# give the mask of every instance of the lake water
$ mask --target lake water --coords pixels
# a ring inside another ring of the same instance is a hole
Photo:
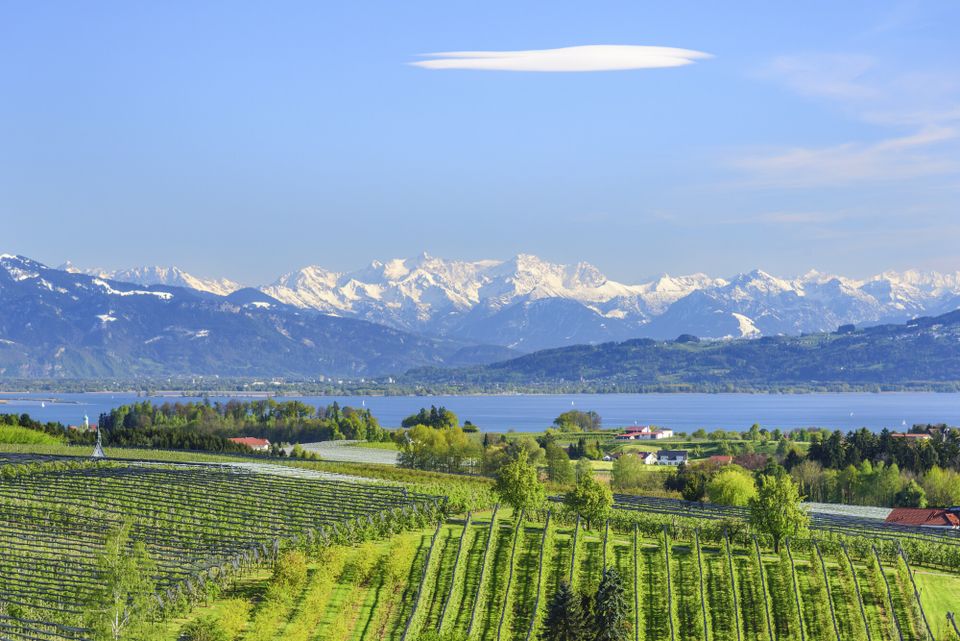
[[[606,427],[639,424],[651,424],[689,432],[700,428],[745,430],[755,422],[766,428],[824,427],[845,430],[864,427],[877,431],[885,427],[898,430],[915,423],[943,423],[960,425],[960,393],[904,393],[776,394],[643,394],[565,395],[334,397],[273,397],[277,400],[293,398],[312,405],[326,405],[336,400],[342,405],[367,406],[386,428],[398,426],[401,420],[424,406],[443,405],[455,412],[462,420],[470,420],[484,431],[539,431],[548,426],[557,415],[572,408],[599,412]],[[95,424],[100,414],[120,405],[147,400],[134,394],[87,393],[83,394],[36,394],[4,393],[0,396],[0,413],[27,413],[38,420],[81,424],[86,413]],[[155,403],[200,400],[196,397],[153,396],[148,399]],[[231,398],[252,399],[248,396],[210,396],[211,401],[225,402]]]

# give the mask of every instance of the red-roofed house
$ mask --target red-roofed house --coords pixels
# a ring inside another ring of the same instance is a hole
[[[235,437],[229,439],[230,441],[247,446],[256,451],[268,451],[270,447],[270,441],[266,439],[262,439],[253,437]]]
[[[899,525],[957,529],[960,528],[960,508],[940,509],[905,508],[894,508],[884,522]]]
[[[733,456],[729,455],[714,455],[707,458],[706,462],[715,464],[724,465],[730,465],[733,461]]]
[[[673,436],[673,431],[668,429],[657,429],[650,426],[631,426],[626,428],[622,433],[614,437],[619,440],[656,440],[665,438],[669,438]]]

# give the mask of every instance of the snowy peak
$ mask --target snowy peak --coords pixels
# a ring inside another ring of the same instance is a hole
[[[106,270],[97,268],[85,269],[78,268],[68,261],[58,269],[74,273],[81,273],[103,279],[134,283],[141,285],[163,285],[175,287],[184,287],[223,296],[230,295],[244,286],[229,279],[219,279],[198,277],[186,272],[175,266],[164,267],[160,266],[145,266],[120,270]]]
[[[960,307],[960,272],[888,271],[863,280],[812,270],[796,277],[784,278],[759,269],[722,279],[701,273],[679,276],[664,274],[635,283],[614,282],[591,263],[558,264],[525,252],[506,260],[450,260],[423,253],[412,257],[376,260],[355,271],[334,271],[315,264],[296,270],[259,289],[272,300],[332,315],[365,320],[413,333],[528,349],[644,337],[670,339],[685,333],[707,338],[746,337],[835,330],[841,324],[900,323],[920,315],[937,315]],[[231,281],[198,278],[174,267],[149,267],[122,271],[84,270],[103,281],[126,281],[143,285],[166,284],[223,294],[237,292],[241,286]],[[36,277],[38,264],[18,256],[3,255],[0,264],[12,280]]]

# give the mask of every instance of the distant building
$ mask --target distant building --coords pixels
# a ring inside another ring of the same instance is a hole
[[[658,429],[651,426],[631,426],[626,428],[623,432],[615,437],[617,440],[656,440],[665,438],[669,438],[673,436],[673,431],[668,429]]]
[[[235,437],[229,439],[230,441],[247,446],[255,451],[268,451],[271,445],[269,440],[252,437]]]
[[[643,462],[647,465],[656,465],[658,462],[658,458],[657,453],[653,452],[649,452],[642,456]]]
[[[909,440],[929,440],[931,437],[931,435],[927,433],[891,433],[891,438],[899,438]]]
[[[688,452],[685,450],[660,450],[656,453],[657,459],[657,464],[662,465],[668,465],[677,466],[688,461]]]
[[[886,518],[884,522],[899,525],[951,529],[960,529],[960,506],[946,509],[900,508],[894,508]]]
[[[722,465],[730,465],[733,461],[733,456],[729,455],[714,455],[707,458],[706,461],[708,463]]]

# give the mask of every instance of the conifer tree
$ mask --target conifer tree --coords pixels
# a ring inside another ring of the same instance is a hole
[[[587,637],[586,627],[581,606],[580,598],[566,581],[562,581],[557,590],[550,600],[540,637],[542,641],[586,641]]]
[[[614,567],[604,568],[602,577],[597,590],[594,609],[594,621],[595,625],[594,636],[595,641],[626,641],[630,638],[629,606],[623,581],[618,571]]]

